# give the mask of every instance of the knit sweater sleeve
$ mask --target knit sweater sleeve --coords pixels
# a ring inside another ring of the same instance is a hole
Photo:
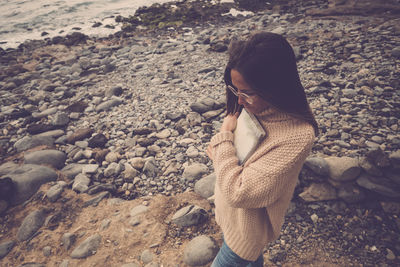
[[[238,165],[238,160],[235,149],[233,145],[233,134],[229,132],[221,132],[213,137],[210,144],[214,152],[214,158],[213,163],[217,178],[216,182],[223,196],[229,205],[236,208],[255,208],[266,207],[277,200],[285,190],[293,190],[296,184],[298,172],[311,149],[313,138],[303,138],[299,140],[286,140],[275,144],[262,151],[262,156],[245,167]]]

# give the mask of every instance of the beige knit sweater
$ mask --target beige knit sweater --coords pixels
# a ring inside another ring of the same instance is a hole
[[[238,165],[238,161],[233,144],[233,132],[220,132],[212,138],[210,143],[214,156],[213,163],[217,178],[215,188],[216,221],[220,226],[224,235],[225,242],[236,254],[246,260],[255,261],[268,243],[278,238],[284,219],[285,214],[290,202],[302,166],[310,151],[315,138],[313,127],[309,124],[289,116],[274,109],[269,108],[256,116],[268,134],[259,147],[243,166]]]

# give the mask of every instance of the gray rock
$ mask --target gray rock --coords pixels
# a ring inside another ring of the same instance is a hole
[[[316,157],[308,157],[305,162],[305,165],[310,168],[313,172],[319,175],[325,176],[329,175],[329,166],[327,162],[326,162],[324,158]]]
[[[205,176],[195,183],[194,190],[197,194],[201,195],[202,197],[206,199],[214,195],[214,190],[216,179],[216,175],[217,174],[213,173],[212,174]]]
[[[69,250],[70,247],[73,246],[76,240],[76,235],[71,233],[64,233],[61,239],[62,246],[66,249],[64,250]]]
[[[54,115],[53,122],[52,120],[53,125],[60,126],[64,126],[68,124],[69,123],[69,119],[68,114],[63,112],[59,112]]]
[[[141,261],[145,264],[149,263],[153,260],[154,256],[154,254],[149,250],[144,250],[141,255]]]
[[[135,206],[130,212],[130,216],[133,217],[134,217],[142,213],[144,213],[148,211],[148,207],[143,205],[137,205],[139,206]]]
[[[46,267],[46,265],[38,263],[24,263],[24,264],[17,266],[20,267]]]
[[[55,168],[59,169],[63,167],[65,163],[67,157],[65,153],[61,151],[55,150],[42,150],[38,151],[34,151],[24,155],[24,158],[25,164],[35,164],[39,165],[43,164],[45,165],[49,165]]]
[[[383,172],[378,168],[374,165],[369,162],[366,157],[360,157],[359,160],[359,166],[367,173],[371,175],[382,176],[383,174]]]
[[[111,222],[111,220],[109,219],[103,219],[100,226],[100,230],[102,230],[102,231],[108,228]]]
[[[50,188],[49,189],[46,193],[46,197],[50,200],[48,201],[54,202],[59,198],[65,186],[67,186],[67,184],[63,181],[59,181],[59,182]]]
[[[344,185],[338,189],[338,197],[339,199],[343,199],[346,203],[358,203],[362,201],[366,198],[366,194],[363,192],[361,188],[355,185]]]
[[[26,136],[18,141],[14,144],[14,148],[18,151],[16,152],[21,152],[32,148],[38,146],[44,145],[48,146],[52,146],[54,144],[54,140],[52,137],[46,136],[35,136],[29,137],[31,136]]]
[[[327,163],[329,167],[329,177],[337,181],[342,181],[340,182],[355,180],[358,176],[360,173],[361,169],[360,167],[357,159],[348,157],[328,157],[324,159]]]
[[[120,164],[115,162],[112,162],[104,171],[104,175],[105,177],[118,176],[118,175],[122,170],[122,168]]]
[[[147,264],[146,263],[145,267],[159,267],[161,266],[157,263],[155,262],[151,262]]]
[[[194,163],[194,164],[186,166],[182,175],[184,180],[191,181],[192,181],[199,178],[203,175],[208,172],[208,168],[205,164],[199,163]]]
[[[106,97],[119,96],[123,93],[123,87],[122,89],[121,85],[117,85],[117,86],[112,87],[108,89],[105,91],[105,95]]]
[[[123,102],[122,99],[117,98],[113,98],[113,99],[106,101],[100,104],[96,107],[96,110],[97,112],[104,111],[111,109],[112,107],[120,105]]]
[[[400,169],[400,150],[396,150],[398,151],[391,152],[388,157],[389,157],[389,159],[393,167],[397,169]]]
[[[127,263],[125,264],[124,264],[120,267],[140,267],[138,264],[134,263]]]
[[[335,188],[334,188],[330,185],[326,183],[313,183],[301,193],[300,192],[299,197],[303,199],[304,201],[311,202],[317,201],[332,200],[337,199],[337,196]]]
[[[391,184],[386,181],[381,181],[385,178],[381,177],[376,177],[370,176],[366,174],[362,174],[356,181],[358,185],[364,188],[377,193],[384,196],[389,197],[397,198],[400,197],[400,191],[396,190],[396,188]]]
[[[15,245],[15,241],[9,240],[10,241],[6,241],[0,244],[0,259],[4,258],[12,249]]]
[[[15,182],[16,186],[16,193],[12,199],[10,203],[13,205],[17,205],[22,203],[30,198],[39,189],[41,185],[51,181],[57,180],[58,176],[56,172],[48,167],[30,164],[21,165],[21,166],[6,176],[9,177]]]
[[[11,172],[15,170],[19,167],[19,165],[14,163],[15,162],[10,161],[5,163],[1,165],[0,166],[0,177]]]
[[[154,158],[147,159],[143,167],[143,173],[144,173],[149,177],[155,177],[157,174],[157,170],[156,163]]]
[[[98,233],[94,235],[89,237],[85,240],[77,247],[72,251],[71,256],[72,258],[79,259],[85,258],[94,254],[95,254],[99,246],[100,246],[102,237]]]
[[[19,229],[18,228],[17,237],[18,241],[23,241],[27,240],[33,236],[40,228],[43,224],[45,220],[45,216],[46,214],[44,210],[38,210],[31,212],[23,221]]]
[[[110,195],[110,193],[108,192],[101,192],[94,197],[83,203],[83,207],[93,206],[97,206],[102,200]]]
[[[190,266],[199,266],[204,265],[212,261],[216,255],[219,249],[216,244],[214,240],[207,236],[202,235],[196,237],[189,242],[185,248],[183,258],[184,263]]]
[[[80,193],[86,192],[88,190],[88,186],[90,183],[90,179],[84,174],[78,174],[75,178],[72,187],[73,190]]]
[[[192,225],[196,225],[203,222],[207,219],[208,215],[206,211],[202,208],[194,205],[189,205],[187,206],[182,208],[176,212],[173,216],[171,220],[171,222],[181,227],[191,226]]]
[[[62,136],[66,133],[63,130],[59,129],[55,130],[53,130],[44,132],[36,135],[37,136],[42,136],[46,137],[57,138]],[[54,142],[57,144],[57,141]]]
[[[64,259],[59,266],[60,267],[69,267],[69,260],[65,259]]]
[[[83,164],[71,163],[73,164],[69,164],[62,169],[61,172],[70,179],[74,179],[79,173],[82,173],[83,169],[83,168],[87,165]]]
[[[51,256],[52,251],[51,253],[51,247],[49,246],[44,246],[42,252],[43,250],[43,254],[46,258],[47,257]]]

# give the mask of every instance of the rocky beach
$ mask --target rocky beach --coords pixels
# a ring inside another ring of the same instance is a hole
[[[221,233],[214,220],[213,191],[215,180],[212,163],[204,152],[210,140],[218,130],[225,115],[225,90],[223,74],[227,58],[226,51],[231,38],[244,38],[256,30],[270,31],[284,35],[294,48],[300,76],[320,129],[315,145],[302,170],[280,237],[264,249],[265,266],[400,266],[400,14],[399,1],[270,1],[267,6],[239,6],[235,3],[211,4],[207,1],[185,2],[140,9],[136,17],[116,18],[124,24],[123,31],[104,38],[91,38],[78,32],[66,36],[26,42],[15,49],[0,49],[0,266],[119,266],[124,267],[149,266],[209,266],[222,241]],[[232,7],[249,15],[231,16]]]

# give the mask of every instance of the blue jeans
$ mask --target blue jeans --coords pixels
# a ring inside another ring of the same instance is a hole
[[[260,255],[260,256],[257,260],[253,262],[245,260],[240,257],[230,249],[224,241],[221,248],[220,249],[211,266],[212,267],[263,267],[263,255]]]

